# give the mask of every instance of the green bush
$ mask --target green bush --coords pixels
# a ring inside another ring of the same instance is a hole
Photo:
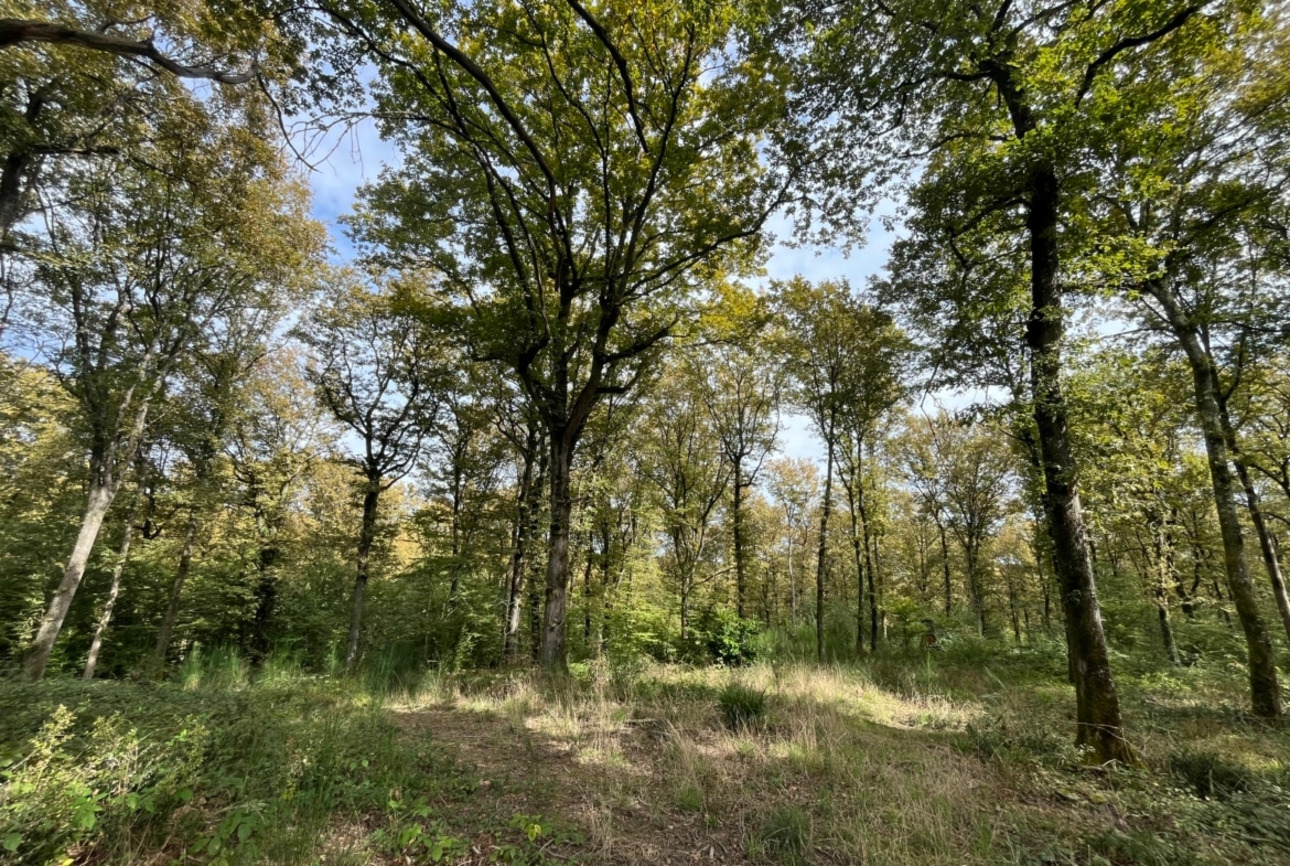
[[[707,610],[692,625],[689,633],[680,646],[680,656],[688,661],[702,663],[715,663],[730,666],[739,666],[753,662],[756,658],[760,623],[755,620],[739,617],[730,610]]]

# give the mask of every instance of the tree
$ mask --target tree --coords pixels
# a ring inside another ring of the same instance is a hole
[[[104,519],[137,452],[154,404],[175,368],[234,309],[260,306],[278,285],[290,285],[318,246],[316,226],[303,215],[304,197],[273,150],[271,137],[237,117],[219,123],[191,99],[173,102],[171,114],[159,119],[148,150],[133,158],[91,163],[67,179],[65,205],[45,241],[28,318],[37,353],[51,364],[78,405],[88,456],[88,493],[79,534],[26,662],[28,677],[41,678]]]
[[[701,356],[672,366],[657,387],[656,397],[647,403],[648,438],[641,461],[641,473],[650,481],[670,548],[670,570],[679,595],[680,639],[683,643],[689,635],[692,597],[698,586],[715,578],[715,570],[709,568],[705,577],[700,570],[711,558],[710,544],[717,528],[715,519],[719,505],[739,472],[712,408],[713,398],[697,367],[706,360]],[[741,605],[745,588],[737,579],[736,602]],[[737,493],[731,510],[742,507]],[[741,519],[737,513],[731,517],[735,524]],[[733,423],[742,428],[741,418]],[[742,555],[736,545],[736,558]],[[738,615],[745,616],[740,605]]]
[[[1256,714],[1277,720],[1281,713],[1275,658],[1250,576],[1237,500],[1243,492],[1285,626],[1290,637],[1290,599],[1228,407],[1247,369],[1281,341],[1277,325],[1290,319],[1277,278],[1284,270],[1281,240],[1269,242],[1267,225],[1284,212],[1284,186],[1290,170],[1284,156],[1284,127],[1290,112],[1290,83],[1285,74],[1286,37],[1277,26],[1238,7],[1217,7],[1165,46],[1156,62],[1137,61],[1130,69],[1142,106],[1158,119],[1147,128],[1126,129],[1118,118],[1099,148],[1103,166],[1117,183],[1091,207],[1086,223],[1100,225],[1096,251],[1088,257],[1102,279],[1136,303],[1149,324],[1166,332],[1190,365],[1195,413],[1204,440],[1222,539],[1227,585],[1247,642],[1252,705]]]
[[[698,362],[708,371],[703,378],[704,400],[713,422],[711,433],[719,443],[722,455],[730,469],[731,529],[736,577],[736,614],[745,618],[748,592],[748,559],[746,521],[746,498],[750,489],[755,485],[766,458],[774,448],[779,428],[779,400],[782,389],[782,376],[772,365],[772,359],[755,346],[765,328],[767,313],[764,302],[747,291],[728,286],[720,293],[717,312],[709,315],[706,325],[714,344]]]
[[[824,661],[824,609],[829,523],[832,507],[832,486],[838,448],[847,429],[856,435],[876,424],[879,407],[890,404],[900,376],[899,341],[891,339],[890,321],[854,297],[848,283],[826,281],[813,285],[798,277],[776,288],[782,328],[778,340],[786,370],[793,383],[793,401],[806,412],[825,445],[825,472],[817,542],[816,595],[817,658]],[[860,479],[860,467],[856,464],[850,478]]]
[[[914,152],[928,161],[912,197],[916,228],[941,248],[942,279],[925,287],[932,293],[952,293],[966,284],[983,285],[971,271],[979,268],[992,288],[993,308],[1003,308],[1017,283],[996,279],[998,262],[1008,257],[1026,262],[1029,281],[1024,336],[1034,430],[1044,486],[1044,507],[1066,614],[1068,647],[1075,676],[1078,740],[1100,760],[1135,758],[1123,736],[1119,704],[1109,664],[1083,515],[1062,379],[1066,316],[1064,306],[1073,242],[1061,231],[1096,192],[1102,177],[1085,156],[1113,118],[1115,127],[1152,125],[1148,112],[1136,111],[1151,87],[1123,70],[1200,49],[1216,34],[1205,22],[1221,11],[1202,3],[997,3],[857,2],[825,7],[804,4],[817,18],[800,115],[834,130],[823,139],[828,164],[836,167],[859,164],[897,171],[893,163]],[[853,169],[852,188],[865,179]]]
[[[296,329],[296,336],[313,352],[314,362],[308,372],[321,402],[339,423],[359,437],[359,453],[348,460],[361,476],[362,519],[358,537],[355,574],[345,664],[352,671],[358,657],[364,597],[369,576],[369,560],[376,537],[380,495],[414,467],[427,437],[434,431],[443,388],[442,346],[436,335],[397,303],[394,292],[378,293],[355,281],[352,274],[339,274],[326,303]]]
[[[555,667],[565,663],[572,466],[585,425],[606,397],[627,392],[682,321],[694,295],[717,276],[746,270],[754,262],[764,221],[783,198],[783,179],[764,170],[757,154],[781,118],[782,94],[772,63],[750,62],[734,8],[721,2],[696,8],[669,0],[642,7],[610,0],[586,6],[574,0],[460,6],[432,15],[403,0],[385,5],[322,4],[335,22],[373,57],[381,75],[375,97],[384,132],[402,148],[404,165],[367,191],[356,226],[372,253],[402,268],[433,267],[470,322],[473,354],[507,364],[542,420],[549,450],[550,522],[542,662]]]

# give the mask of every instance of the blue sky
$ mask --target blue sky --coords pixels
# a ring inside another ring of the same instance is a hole
[[[397,150],[381,140],[372,121],[364,121],[343,135],[335,134],[325,141],[314,143],[314,153],[325,156],[308,175],[313,194],[313,214],[328,226],[339,262],[352,259],[353,251],[338,219],[350,211],[356,191],[364,182],[375,179],[384,165],[398,163]],[[769,229],[778,238],[766,266],[766,276],[771,279],[784,279],[798,274],[811,279],[846,278],[856,287],[865,285],[870,276],[882,271],[892,237],[875,222],[865,245],[845,255],[839,249],[807,246],[791,247],[782,241],[791,234],[789,224],[782,218],[773,218]],[[780,451],[787,456],[820,461],[822,449],[806,418],[799,415],[787,415],[782,419]]]

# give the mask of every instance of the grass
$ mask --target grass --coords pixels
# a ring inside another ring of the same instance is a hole
[[[881,657],[861,667],[763,663],[737,669],[591,663],[558,678],[525,671],[489,671],[379,684],[308,677],[283,664],[254,680],[225,658],[161,686],[54,681],[38,686],[0,683],[0,843],[22,836],[4,862],[185,863],[686,863],[1045,864],[1072,866],[1195,863],[1290,863],[1290,737],[1244,717],[1240,682],[1219,666],[1143,672],[1121,680],[1132,736],[1146,769],[1090,768],[1070,743],[1071,699],[1059,655],[1042,648],[984,661],[971,655]]]

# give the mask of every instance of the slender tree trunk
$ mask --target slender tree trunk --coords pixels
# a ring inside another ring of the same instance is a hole
[[[788,530],[786,558],[787,572],[790,588],[791,624],[796,627],[798,620],[798,610],[797,591],[794,568],[793,543],[794,528],[790,523]]]
[[[1112,676],[1078,489],[1074,453],[1069,430],[1066,400],[1061,385],[1061,348],[1064,326],[1058,277],[1059,181],[1049,166],[1038,166],[1030,177],[1027,223],[1030,245],[1032,310],[1027,323],[1026,340],[1031,356],[1031,379],[1033,410],[1043,471],[1045,516],[1053,546],[1053,561],[1061,589],[1071,674],[1075,684],[1077,709],[1077,743],[1090,746],[1098,760],[1137,761],[1135,754],[1124,738],[1117,690]]]
[[[828,439],[826,465],[826,476],[821,511],[820,534],[818,542],[818,550],[816,576],[816,629],[817,661],[824,662],[824,641],[825,627],[824,618],[825,576],[827,560],[827,539],[829,516],[830,518],[834,454],[833,432],[830,428]]]
[[[1204,439],[1224,550],[1224,561],[1229,593],[1234,603],[1247,642],[1252,709],[1256,715],[1270,719],[1281,719],[1279,688],[1271,640],[1260,613],[1246,558],[1220,404],[1217,376],[1212,359],[1200,340],[1196,327],[1187,317],[1171,290],[1162,280],[1150,284],[1151,293],[1160,304],[1175,336],[1179,341],[1191,367],[1197,411]]]
[[[745,616],[745,603],[747,588],[747,582],[744,493],[745,482],[742,471],[742,458],[735,460],[732,496],[732,527],[736,580],[736,615],[742,620]]]
[[[351,620],[348,634],[345,667],[347,672],[353,672],[358,660],[364,598],[369,576],[370,555],[375,542],[380,492],[380,478],[367,477],[366,481],[356,564],[356,574],[351,607]]]
[[[1167,541],[1164,528],[1157,523],[1153,528],[1154,578],[1152,585],[1152,593],[1157,612],[1165,652],[1171,663],[1178,665],[1180,660],[1171,624],[1167,588],[1169,566]]]
[[[867,550],[862,550],[861,529],[861,520],[859,511],[858,494],[862,480],[858,462],[855,468],[850,474],[849,478],[844,475],[843,480],[847,494],[851,528],[851,539],[857,579],[856,634],[856,656],[863,658],[866,654],[864,635],[865,574],[864,561]]]
[[[121,543],[113,570],[110,588],[94,632],[82,679],[88,681],[93,679],[96,666],[104,635],[110,623],[115,604],[119,595],[122,577],[127,562],[133,536],[134,526],[140,515],[145,497],[139,493],[125,523]]]
[[[1234,428],[1230,420],[1225,399],[1220,399],[1220,408],[1224,431],[1239,481],[1243,489],[1248,510],[1259,541],[1263,561],[1271,583],[1277,607],[1288,642],[1290,640],[1290,599],[1280,565],[1275,538],[1268,528],[1259,497],[1239,446]]]
[[[938,514],[934,519],[937,527],[942,555],[944,590],[944,613],[948,618],[952,613],[952,581],[946,529]]]
[[[184,585],[190,570],[198,521],[198,512],[195,506],[190,508],[176,573],[169,597],[167,606],[148,667],[148,675],[154,678],[161,678],[165,668],[166,657],[178,615]]]
[[[864,522],[865,530],[865,542],[869,597],[870,625],[870,650],[876,653],[880,631],[879,626],[880,619],[882,624],[881,635],[885,642],[887,635],[887,625],[885,611],[880,612],[879,601],[881,590],[881,575],[878,551],[878,537],[876,532],[870,532],[866,513]],[[872,544],[872,556],[870,552],[870,540]]]
[[[543,667],[562,669],[566,666],[566,619],[568,564],[572,506],[571,483],[572,447],[563,432],[553,432],[551,436],[550,526],[545,605],[540,661]]]
[[[584,646],[590,649],[592,628],[592,590],[593,556],[592,546],[594,542],[593,532],[589,530],[587,553],[584,571],[584,586],[583,590],[584,600],[583,634]]]
[[[518,656],[523,584],[525,572],[529,532],[533,519],[531,512],[535,495],[533,480],[536,453],[539,443],[536,427],[530,427],[526,438],[516,506],[516,520],[513,535],[512,559],[507,590],[503,642],[503,659],[511,663]]]
[[[540,660],[542,640],[542,608],[544,563],[535,555],[530,558],[527,580],[527,596],[530,658],[536,663]],[[538,474],[534,492],[529,535],[531,544],[536,548],[540,537],[544,501],[543,494],[547,494],[546,499],[549,503],[549,450],[540,445],[538,455]]]
[[[1015,641],[1019,646],[1022,642],[1017,600],[1017,593],[1015,583],[1013,579],[1009,576],[1007,584],[1010,618],[1014,633]]]
[[[986,633],[986,621],[982,588],[980,583],[979,566],[979,541],[975,539],[967,539],[964,544],[964,550],[967,569],[969,592],[974,615],[977,623],[979,637],[984,638]]]
[[[86,506],[77,538],[64,570],[64,575],[43,619],[25,664],[25,674],[30,680],[39,681],[44,675],[55,643],[80,583],[105,516],[115,496],[117,486],[103,479],[102,474],[91,467],[91,487],[88,492]]]

